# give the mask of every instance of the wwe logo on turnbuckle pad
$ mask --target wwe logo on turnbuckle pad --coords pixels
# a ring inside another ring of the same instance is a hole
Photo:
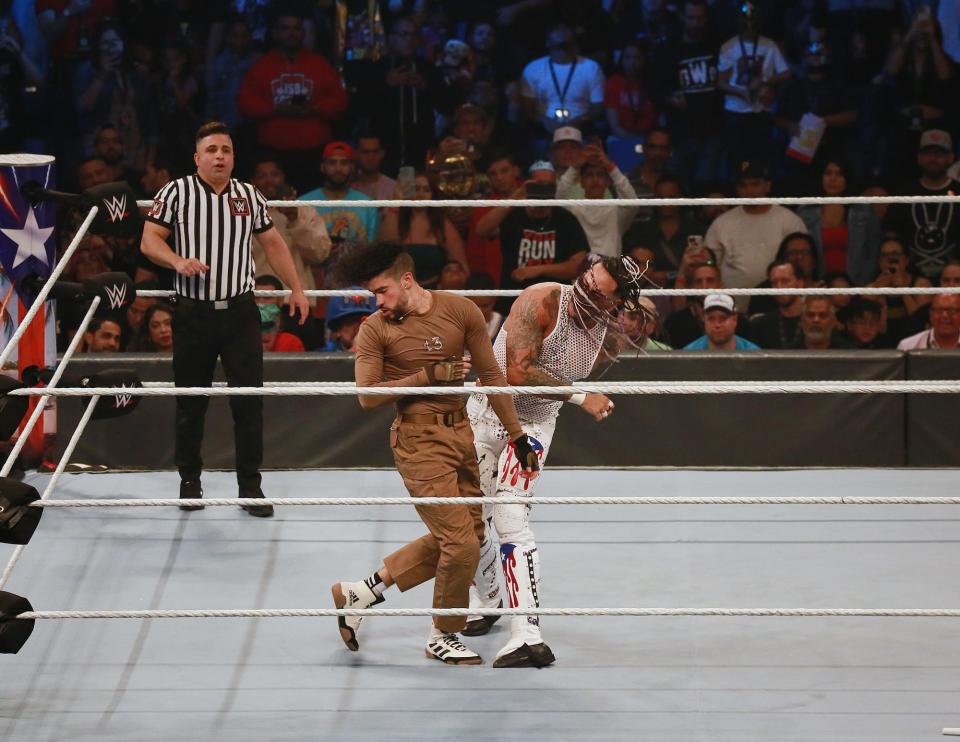
[[[121,283],[103,287],[103,291],[107,294],[109,300],[110,308],[115,310],[123,306],[126,300],[127,290],[126,284]]]
[[[102,199],[102,203],[108,214],[109,220],[112,223],[121,222],[127,215],[127,198],[125,193],[121,195]]]
[[[133,402],[133,395],[129,394],[115,394],[115,408],[119,410],[127,407]],[[120,388],[122,389],[133,388],[121,383]]]

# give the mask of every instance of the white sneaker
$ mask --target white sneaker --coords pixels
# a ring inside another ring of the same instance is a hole
[[[363,581],[356,582],[343,582],[335,583],[331,589],[336,609],[349,608],[366,608],[384,601],[383,595],[378,597]],[[338,616],[338,625],[341,637],[350,651],[358,651],[359,647],[356,636],[363,618],[359,616]]]
[[[427,658],[436,659],[448,664],[454,664],[475,665],[482,664],[482,658],[463,644],[455,633],[437,633],[430,638],[426,650]]]

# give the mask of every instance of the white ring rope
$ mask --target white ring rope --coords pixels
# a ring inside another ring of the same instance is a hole
[[[52,493],[67,465],[91,417],[100,398],[96,396],[91,398],[74,432],[65,449],[63,454],[40,499],[37,503],[42,505]],[[16,546],[0,577],[0,591],[4,588],[15,566],[18,562],[26,546],[21,544]]]
[[[94,297],[76,332],[62,358],[55,370],[46,388],[30,388],[30,392],[37,392],[26,396],[37,396],[41,397],[20,433],[18,438],[0,471],[0,477],[8,476],[16,460],[26,443],[29,436],[44,410],[47,400],[55,390],[82,339],[87,327],[92,320],[100,303],[100,297]]]
[[[38,391],[44,392],[51,391],[58,384],[82,339],[87,327],[92,320],[101,302],[100,297],[94,297],[76,332],[49,382],[47,389]],[[38,401],[0,471],[0,477],[7,477],[45,408],[49,395],[44,393]],[[0,590],[4,587],[24,550],[24,545],[17,545],[0,576]],[[70,444],[75,447],[82,433],[99,397],[94,397],[88,405],[84,416],[71,438]],[[55,473],[41,500],[52,494],[54,487],[60,475]],[[57,467],[58,472],[62,473],[73,448],[68,448]]]
[[[119,388],[107,387],[39,389],[23,388],[7,392],[13,396],[87,397],[93,395],[107,396],[121,394],[148,397],[175,396],[339,396],[365,395],[386,396],[450,396],[475,394],[494,395],[548,395],[582,393],[666,395],[713,394],[811,394],[832,393],[867,394],[886,393],[893,394],[916,393],[952,394],[960,392],[960,380],[919,380],[915,381],[762,381],[672,382],[578,383],[565,386],[486,386],[360,387],[350,384],[339,386],[321,386],[296,384],[288,386],[238,387],[155,387]]]
[[[921,617],[960,617],[960,609],[936,608],[925,609],[867,608],[649,608],[630,607],[622,608],[539,608],[532,612],[529,608],[408,608],[382,609],[378,608],[356,609],[238,609],[192,610],[34,611],[19,613],[15,618],[30,620],[65,619],[136,619],[159,618],[251,618],[375,616],[379,617],[418,616],[471,616],[476,615],[499,616],[694,616],[717,617]]]
[[[780,295],[815,296],[849,295],[870,296],[903,295],[932,295],[960,293],[960,286],[955,287],[833,287],[784,289],[764,288],[666,289],[647,289],[640,293],[645,296],[705,296],[713,294],[723,294],[733,296],[776,296]],[[446,293],[462,296],[487,297],[517,297],[522,291],[515,289],[465,290],[442,290]],[[307,297],[372,296],[371,292],[361,289],[320,289],[303,291]],[[138,297],[160,298],[174,296],[176,292],[169,290],[141,290],[136,292]],[[291,290],[255,290],[254,295],[260,297],[285,297],[291,294]]]
[[[857,505],[960,505],[960,497],[934,496],[873,497],[867,496],[795,496],[773,497],[746,496],[740,497],[699,497],[687,496],[665,497],[646,496],[548,497],[497,496],[493,497],[438,497],[416,498],[405,497],[285,498],[269,498],[269,504],[279,506],[442,506],[519,504],[532,506],[539,505]],[[29,507],[48,508],[132,507],[165,507],[195,504],[218,507],[244,507],[250,503],[242,498],[173,499],[169,498],[133,499],[116,498],[34,501]]]
[[[361,200],[345,202],[340,200],[268,200],[268,206],[282,208],[306,206],[329,208],[333,205],[348,204],[342,208],[376,208],[407,207],[448,208],[495,207],[593,206],[610,205],[627,207],[690,206],[724,205],[731,206],[782,205],[873,204],[960,203],[960,195],[925,196],[921,195],[894,195],[890,196],[857,196],[837,197],[819,196],[744,198],[736,197],[706,198],[683,197],[679,198],[587,199],[462,199],[404,200],[393,199]],[[137,206],[149,208],[153,205],[153,200],[139,200]]]

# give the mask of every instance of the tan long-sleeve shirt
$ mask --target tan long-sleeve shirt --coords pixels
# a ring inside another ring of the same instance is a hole
[[[421,315],[409,315],[400,322],[386,320],[380,313],[373,314],[363,323],[358,334],[355,372],[356,384],[361,387],[430,386],[426,367],[449,356],[463,356],[466,350],[482,384],[486,386],[506,386],[507,382],[495,360],[491,343],[481,311],[468,298],[431,291],[432,301],[429,311]],[[393,396],[360,394],[359,400],[363,409],[371,409],[394,401],[400,413],[447,413],[464,407],[463,397],[450,395],[436,396],[417,395]],[[491,405],[513,439],[523,433],[510,395],[490,395]]]

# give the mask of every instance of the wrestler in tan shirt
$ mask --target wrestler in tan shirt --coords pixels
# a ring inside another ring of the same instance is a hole
[[[479,308],[467,298],[444,293],[430,292],[433,301],[425,314],[409,315],[399,322],[384,319],[379,313],[370,316],[361,327],[357,340],[355,374],[357,386],[429,386],[430,382],[426,367],[451,356],[462,356],[468,351],[481,383],[486,386],[506,386],[507,382],[495,360],[485,321]],[[445,413],[461,409],[465,403],[461,396],[413,396],[359,395],[360,404],[365,409],[371,409],[395,401],[400,413]],[[513,440],[523,434],[510,395],[491,395],[489,401]]]

